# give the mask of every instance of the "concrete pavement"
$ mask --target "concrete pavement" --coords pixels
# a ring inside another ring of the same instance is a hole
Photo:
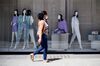
[[[89,55],[85,54],[87,55],[83,54],[84,55],[80,54],[49,54],[48,56],[49,62],[48,63],[44,63],[42,60],[42,55],[40,54],[36,56],[35,57],[35,62],[32,62],[29,55],[0,55],[0,66],[100,66],[100,55],[98,54],[92,54],[94,55],[87,54]]]

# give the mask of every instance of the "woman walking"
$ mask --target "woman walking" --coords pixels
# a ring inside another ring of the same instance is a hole
[[[30,54],[32,61],[34,61],[34,56],[39,53],[39,52],[43,50],[43,61],[46,62],[47,62],[47,51],[48,47],[47,42],[47,36],[45,32],[47,26],[45,25],[44,14],[43,13],[39,13],[38,16],[38,30],[37,34],[38,38],[38,44],[40,45],[38,49],[33,53]]]

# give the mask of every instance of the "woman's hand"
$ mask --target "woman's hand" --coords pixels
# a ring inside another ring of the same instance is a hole
[[[38,39],[38,44],[40,45],[42,40],[40,39]]]

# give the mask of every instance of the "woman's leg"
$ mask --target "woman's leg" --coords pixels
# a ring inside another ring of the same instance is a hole
[[[37,50],[33,52],[34,54],[35,55],[39,53],[39,52],[43,50],[43,47],[41,45]]]
[[[43,41],[44,47],[43,58],[45,60],[47,60],[47,52],[48,46],[47,41],[47,37],[48,36],[44,35],[44,40],[43,38],[44,43]]]
[[[40,52],[42,49],[43,51],[43,47],[41,45],[37,50],[30,54],[31,60],[34,61],[34,56]]]
[[[45,47],[44,50],[43,55],[43,59],[46,60],[47,60],[47,47]]]
[[[41,45],[35,52],[32,52],[34,53],[30,55],[33,62],[34,60],[34,56],[40,52],[41,50],[45,50],[43,52],[43,60],[47,60],[47,51],[48,47],[47,42],[47,35],[43,34],[42,36],[42,40]]]

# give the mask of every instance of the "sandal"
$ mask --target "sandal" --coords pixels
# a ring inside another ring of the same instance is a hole
[[[34,54],[32,52],[30,55],[31,60],[34,62]]]

